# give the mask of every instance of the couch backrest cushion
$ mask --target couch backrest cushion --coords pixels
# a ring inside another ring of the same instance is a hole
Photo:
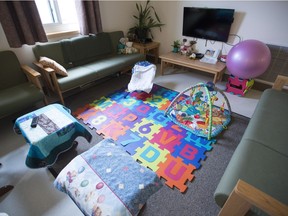
[[[33,51],[37,61],[39,61],[40,57],[47,57],[55,61],[61,65],[66,68],[69,68],[73,66],[69,64],[69,63],[64,57],[63,53],[62,44],[59,40],[58,42],[51,42],[43,44],[39,44],[33,47]]]
[[[67,60],[69,61],[75,66],[83,65],[96,60],[98,59],[105,58],[105,56],[110,55],[114,52],[113,51],[110,38],[108,33],[100,33],[96,35],[76,37],[62,41],[64,55],[67,56]]]
[[[10,51],[6,50],[8,51],[1,51],[0,54],[0,66],[1,64],[0,71],[0,90],[8,88],[27,82],[27,79],[24,73],[25,72],[22,72],[20,64],[18,59],[14,52]]]
[[[123,31],[113,31],[115,32],[110,32],[108,33],[110,37],[111,42],[113,50],[113,52],[115,55],[118,51],[118,46],[120,38],[123,38],[124,36]]]

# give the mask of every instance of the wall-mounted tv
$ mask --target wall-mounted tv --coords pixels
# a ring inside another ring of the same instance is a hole
[[[216,41],[227,42],[232,24],[234,19],[234,9],[209,8],[184,7],[183,20],[183,28],[182,35],[192,37]]]

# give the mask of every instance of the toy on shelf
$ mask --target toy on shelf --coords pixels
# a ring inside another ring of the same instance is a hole
[[[193,50],[193,45],[197,43],[196,41],[190,41],[190,43],[187,39],[183,39],[182,45],[180,47],[180,52],[183,56],[184,55],[190,56],[192,54]]]
[[[252,79],[242,79],[233,75],[230,75],[229,79],[228,77],[228,81],[226,84],[226,92],[241,96],[244,96],[247,92],[250,88],[251,89],[254,83],[254,80]]]
[[[194,86],[188,88],[178,94],[165,111],[165,115],[166,115],[175,123],[196,135],[199,136],[208,138],[209,140],[213,137],[217,136],[221,131],[227,127],[231,120],[231,109],[230,104],[226,96],[223,91],[217,88],[212,82],[208,82],[207,84],[199,83]],[[219,96],[219,92],[221,96],[224,99],[220,107],[214,104],[219,100]],[[188,96],[184,93],[190,92],[190,96]]]

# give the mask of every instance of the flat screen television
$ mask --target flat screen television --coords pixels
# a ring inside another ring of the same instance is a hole
[[[192,37],[216,41],[227,42],[232,24],[234,20],[234,9],[207,8],[184,7],[183,20],[183,24],[182,35]]]

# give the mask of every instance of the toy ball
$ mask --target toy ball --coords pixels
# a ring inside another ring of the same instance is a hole
[[[226,65],[231,74],[240,78],[245,79],[249,79],[254,78],[260,75],[266,71],[270,63],[271,59],[271,53],[267,45],[257,40],[246,40],[239,43],[232,48],[228,54],[227,57]]]

